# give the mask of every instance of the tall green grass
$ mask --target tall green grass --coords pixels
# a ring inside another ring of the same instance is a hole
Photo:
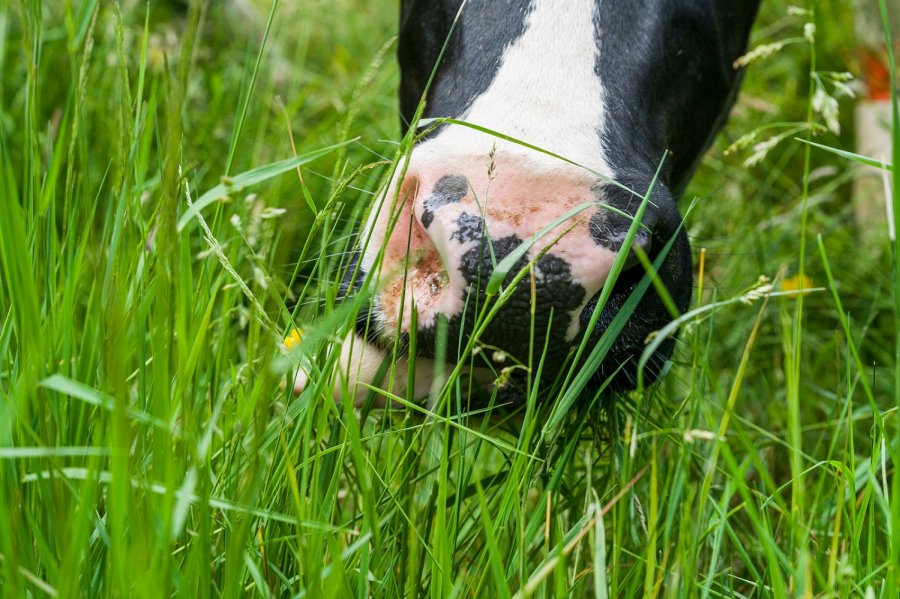
[[[851,9],[843,2],[813,4],[801,11],[768,1],[755,31],[756,44],[774,44],[755,56],[731,121],[702,166],[683,205],[697,258],[695,304],[682,319],[673,364],[660,384],[618,397],[582,393],[584,373],[569,368],[553,383],[538,383],[542,363],[525,364],[529,397],[517,413],[503,417],[467,407],[468,379],[452,364],[444,365],[445,384],[423,405],[396,396],[403,409],[355,411],[348,400],[336,405],[333,342],[353,328],[357,300],[339,303],[339,281],[361,220],[411,146],[397,135],[392,37],[395,7],[345,0],[328,3],[124,3],[20,1],[0,7],[0,587],[6,596],[538,596],[896,596],[899,585],[900,483],[895,475],[898,448],[897,252],[885,231],[858,231],[852,223],[850,102],[839,104],[843,134],[826,133],[815,82],[834,93],[832,73],[852,69]],[[295,398],[290,378],[299,361],[313,372],[311,387]],[[281,340],[298,323],[305,331],[300,349],[285,353]],[[498,302],[507,288],[497,279],[487,289]],[[893,165],[900,163],[895,99]],[[603,344],[582,349],[588,360],[602,357]],[[814,289],[791,291],[807,275]],[[444,338],[449,353],[461,341]]]

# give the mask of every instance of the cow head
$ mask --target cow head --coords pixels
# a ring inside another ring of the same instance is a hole
[[[401,113],[405,125],[411,124],[424,97],[424,118],[452,117],[474,126],[441,123],[417,144],[372,213],[361,237],[364,241],[346,285],[352,292],[367,276],[376,281],[373,299],[360,316],[355,350],[345,350],[344,367],[360,378],[375,376],[372,364],[385,356],[379,349],[415,333],[417,360],[432,358],[440,329],[450,339],[446,358],[453,363],[487,302],[486,285],[499,264],[526,241],[530,244],[505,279],[507,284],[525,266],[532,266],[479,336],[479,344],[502,351],[481,353],[530,363],[543,355],[545,372],[557,369],[585,336],[594,344],[645,276],[645,268],[622,243],[643,202],[642,216],[631,242],[659,264],[658,275],[679,311],[688,308],[692,287],[692,260],[676,200],[731,107],[741,77],[732,64],[745,48],[758,0],[469,0],[406,0],[402,5],[399,50],[401,73]],[[629,387],[648,335],[672,319],[655,289],[647,290],[596,374],[599,382],[613,375],[613,386]],[[599,316],[594,314],[600,292],[620,251],[630,253]],[[672,347],[664,343],[645,378],[652,379]]]

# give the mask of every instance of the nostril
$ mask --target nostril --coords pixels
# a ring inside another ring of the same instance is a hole
[[[652,259],[651,249],[653,244],[652,241],[653,236],[651,231],[642,226],[636,233],[631,245],[625,262],[624,269],[629,269],[640,266],[640,261],[634,249],[637,248],[648,257]],[[623,243],[619,251],[626,249]]]
[[[638,247],[646,253],[649,253],[652,242],[652,232],[643,224],[637,231],[631,247]]]

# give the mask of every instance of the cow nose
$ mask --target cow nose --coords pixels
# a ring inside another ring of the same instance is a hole
[[[502,264],[510,279],[533,261],[538,275],[536,301],[542,301],[543,292],[556,295],[562,279],[571,279],[587,293],[594,293],[603,285],[617,248],[609,243],[598,247],[589,234],[590,217],[597,209],[589,186],[555,180],[535,181],[526,176],[511,180],[495,179],[480,187],[464,174],[440,175],[432,184],[422,175],[414,177],[417,190],[413,202],[416,221],[430,243],[440,255],[444,268],[449,272],[456,272],[465,282],[467,293],[483,288],[502,261],[526,243],[515,264]],[[649,246],[649,233],[640,232],[635,243]],[[628,225],[622,228],[616,223],[616,232],[624,240]],[[406,182],[406,189],[414,186]],[[584,209],[578,212],[579,203]]]
[[[399,187],[414,217],[408,252],[415,271],[406,271],[407,287],[426,327],[436,312],[452,319],[462,317],[466,305],[478,305],[484,298],[487,284],[499,267],[504,270],[504,289],[524,269],[531,267],[531,272],[510,292],[494,326],[493,344],[508,350],[529,343],[533,317],[545,322],[537,328],[568,341],[577,333],[578,317],[589,299],[602,288],[633,220],[620,208],[607,209],[591,178],[579,173],[528,173],[521,170],[481,178],[475,170],[435,175],[427,169],[414,169]],[[430,272],[441,270],[444,283],[438,302],[420,292],[426,287],[434,291],[434,284],[416,285],[415,280],[422,280],[421,256],[432,255]],[[637,230],[632,245],[649,252],[652,235],[646,224]],[[511,265],[507,258],[515,252],[518,257]],[[629,267],[638,263],[633,255],[628,260]]]

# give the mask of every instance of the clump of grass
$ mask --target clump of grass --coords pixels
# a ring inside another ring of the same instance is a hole
[[[777,51],[757,52],[731,124],[696,176],[688,226],[698,253],[697,304],[676,323],[681,329],[674,363],[661,384],[622,396],[584,395],[584,373],[569,368],[555,384],[538,384],[541,362],[520,365],[528,375],[527,399],[514,421],[492,419],[488,410],[467,408],[468,381],[449,363],[434,402],[418,406],[416,397],[396,397],[406,410],[359,412],[333,402],[335,354],[327,347],[350,330],[367,292],[341,303],[340,285],[360,220],[411,146],[412,137],[396,140],[390,47],[393,14],[346,0],[324,5],[264,4],[240,28],[223,5],[192,3],[187,10],[94,2],[54,5],[26,0],[0,10],[0,571],[2,591],[10,596],[41,595],[482,596],[647,596],[890,595],[897,586],[900,485],[894,471],[897,455],[896,299],[900,282],[877,257],[859,254],[849,217],[847,153],[837,156],[812,144],[848,151],[847,127],[822,127],[846,119],[846,104],[822,101],[824,74],[848,70],[832,48],[849,46],[843,2],[790,14],[781,2],[766,3],[755,38]],[[307,359],[315,381],[297,398],[289,387],[296,359]],[[285,356],[279,344],[299,322],[303,329],[302,349]],[[732,140],[758,128],[754,144],[773,132],[777,140],[760,149]],[[894,166],[900,162],[900,124],[894,99]],[[786,290],[785,279],[803,282],[807,276],[815,289]],[[603,343],[582,350],[589,360],[602,359]],[[487,283],[498,303],[508,285]],[[498,271],[526,280],[508,261]]]

